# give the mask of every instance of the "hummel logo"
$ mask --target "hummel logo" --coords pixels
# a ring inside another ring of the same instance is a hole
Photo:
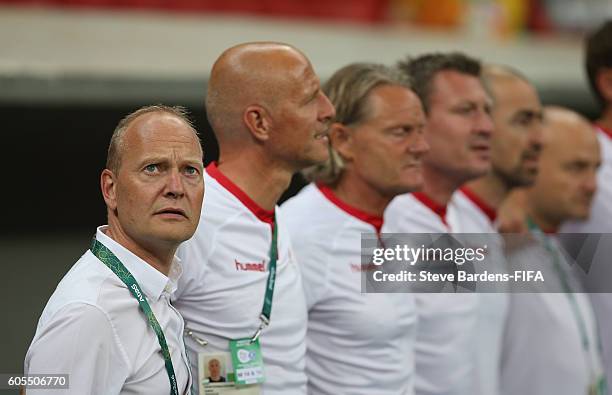
[[[252,263],[250,262],[244,263],[238,262],[235,258],[235,266],[237,271],[254,271],[265,272],[265,266],[264,261]]]
[[[350,265],[352,273],[353,272],[369,272],[378,269],[378,266],[375,265],[371,263],[369,264],[357,264],[351,263]]]

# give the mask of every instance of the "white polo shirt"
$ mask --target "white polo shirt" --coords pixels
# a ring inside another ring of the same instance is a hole
[[[27,390],[27,394],[97,394],[101,395],[120,394],[152,394],[169,395],[170,384],[158,339],[136,300],[122,281],[88,249],[60,282],[46,305],[40,318],[34,338],[26,354],[24,372],[28,374],[69,374],[69,390]],[[154,314],[164,332],[171,356],[179,390],[183,394],[190,394],[191,379],[183,339],[184,322],[180,315],[170,304],[170,296],[174,291],[182,270],[179,260],[175,258],[168,278],[106,235],[103,226],[98,228],[96,238],[115,254],[134,277],[141,287]]]
[[[587,389],[591,381],[591,372],[603,373],[599,354],[595,320],[588,295],[583,293],[573,293],[579,315],[575,314],[568,293],[548,293],[515,293],[510,295],[510,305],[503,345],[502,360],[501,388],[504,395],[539,395],[544,394],[567,395],[588,394]],[[536,262],[538,270],[542,270],[545,282],[536,284],[540,287],[552,292],[562,290],[559,273],[553,265],[553,256],[542,243],[534,242],[507,256],[512,266],[533,269]],[[560,253],[557,258],[572,290],[579,292],[583,289]],[[580,328],[583,324],[588,342],[588,348],[583,347]],[[548,238],[552,247],[560,251],[556,239],[550,236],[542,236]]]
[[[509,297],[507,293],[480,293],[476,332],[474,336],[478,339],[475,343],[476,349],[475,390],[474,394],[487,395],[496,395],[500,393],[500,368],[501,350],[505,321],[508,313]],[[487,204],[470,189],[464,187],[454,193],[449,205],[448,216],[449,223],[454,232],[461,233],[484,234],[482,241],[473,235],[469,236],[470,241],[482,244],[487,243],[487,262],[494,262],[497,267],[503,268],[505,264],[505,258],[503,248],[503,241],[495,228],[496,210]]]
[[[366,213],[343,202],[327,186],[310,184],[282,206],[302,271],[309,312],[307,339],[306,369],[308,377],[308,394],[393,395],[414,394],[414,344],[416,317],[413,296],[397,293],[361,294],[361,233],[380,233],[384,219]]]
[[[415,294],[417,315],[416,357],[416,371],[415,392],[419,395],[474,395],[473,385],[474,363],[473,354],[478,302],[477,294],[429,293]],[[421,192],[397,196],[391,203],[385,212],[385,222],[389,233],[447,233],[451,230],[446,219],[446,207],[438,205]]]
[[[596,126],[601,151],[602,163],[597,176],[597,190],[592,204],[590,218],[586,221],[570,222],[561,227],[561,233],[612,233],[612,131]],[[612,334],[612,295],[608,293],[590,293],[594,309],[599,325],[600,333],[605,334]],[[612,251],[612,246],[600,243],[598,252],[595,258],[596,263],[599,259],[596,270],[591,276],[597,279],[605,278],[612,279],[612,265],[608,264]],[[605,335],[601,338],[606,368],[607,382],[612,389],[612,336]],[[589,289],[589,283],[586,288]]]
[[[229,352],[229,340],[252,337],[259,326],[268,274],[269,253],[271,247],[274,212],[263,210],[230,180],[221,173],[214,163],[207,167],[204,177],[206,193],[200,223],[194,237],[180,246],[178,254],[184,263],[184,273],[180,281],[175,304],[185,319],[186,325],[195,335],[208,341],[209,345],[202,347],[190,337],[186,337],[186,343],[195,372],[198,352]],[[300,272],[293,255],[287,227],[281,210],[276,208],[276,219],[278,226],[278,253],[277,270],[270,324],[261,334],[260,341],[264,364],[265,380],[262,389],[265,394],[289,395],[306,393],[306,379],[304,364],[307,315]]]

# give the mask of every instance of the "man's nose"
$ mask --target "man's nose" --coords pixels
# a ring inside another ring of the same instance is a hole
[[[494,124],[491,116],[488,112],[483,109],[477,112],[479,113],[476,115],[475,126],[476,131],[481,135],[485,135],[490,138],[494,129]]]
[[[429,144],[428,144],[424,133],[419,133],[417,139],[414,143],[409,146],[409,151],[414,154],[418,154],[421,155],[425,154],[429,152],[430,148]]]
[[[529,144],[531,148],[539,153],[541,151],[543,143],[543,130],[542,132],[543,127],[541,123],[535,123],[530,129],[528,133]]]
[[[320,94],[320,103],[319,116],[319,120],[323,122],[330,122],[334,119],[336,112],[334,106],[326,95],[322,91]]]
[[[167,196],[176,198],[184,195],[184,189],[183,180],[180,171],[177,169],[172,169],[168,174],[166,181],[166,191],[165,195]]]

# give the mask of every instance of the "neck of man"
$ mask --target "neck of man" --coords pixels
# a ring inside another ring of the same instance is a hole
[[[435,202],[441,205],[446,206],[449,202],[454,192],[463,184],[464,180],[459,180],[446,172],[425,164],[423,166],[423,173],[424,183],[422,192]]]
[[[266,210],[274,210],[275,206],[283,193],[289,187],[293,174],[293,170],[279,165],[270,160],[265,156],[252,151],[248,151],[232,154],[221,152],[219,161],[217,166],[220,171],[243,191],[257,204],[262,208]]]
[[[178,243],[171,243],[157,242],[150,246],[143,245],[137,242],[128,236],[118,224],[116,217],[109,217],[109,225],[105,232],[105,234],[131,252],[160,272],[166,276],[168,276],[176,251],[178,247]]]
[[[489,172],[484,176],[464,184],[488,205],[497,210],[507,196],[510,190],[506,183],[499,177],[494,174],[494,172]]]
[[[343,173],[336,185],[331,188],[338,197],[340,199],[349,205],[372,215],[382,217],[385,209],[392,199],[392,197],[387,196],[382,193],[353,172],[347,169]]]
[[[531,204],[528,204],[527,208],[527,212],[529,216],[536,225],[545,233],[552,232],[556,231],[561,225],[561,220],[558,219],[544,213],[539,210]],[[532,199],[528,199],[529,202]]]
[[[600,125],[606,129],[608,130],[612,130],[612,103],[610,103],[603,111],[599,119],[597,119],[596,124]]]

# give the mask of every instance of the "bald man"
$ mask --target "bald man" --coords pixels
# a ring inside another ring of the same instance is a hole
[[[596,172],[600,162],[600,150],[596,134],[589,122],[571,110],[550,106],[544,111],[545,124],[539,174],[534,185],[527,192],[527,212],[529,216],[529,227],[533,241],[507,257],[513,267],[521,266],[528,270],[541,269],[545,280],[532,290],[539,293],[516,293],[511,295],[509,313],[504,341],[502,363],[502,393],[530,395],[550,394],[561,395],[590,394],[606,394],[596,323],[590,302],[561,248],[555,233],[566,220],[587,218],[596,187]]]
[[[67,388],[40,390],[28,387],[27,394],[90,394],[94,395],[123,394],[189,394],[192,382],[183,339],[184,323],[180,315],[169,303],[182,271],[180,261],[174,255],[179,244],[193,235],[199,220],[204,190],[202,152],[198,136],[181,108],[162,106],[143,107],[124,118],[114,131],[109,148],[106,168],[101,175],[101,189],[107,207],[108,225],[98,228],[91,247],[62,279],[43,311],[34,338],[26,355],[24,373],[29,374],[69,374]]]
[[[599,186],[591,209],[592,214],[588,220],[571,222],[563,226],[562,232],[588,233],[593,234],[594,238],[601,234],[612,234],[612,186],[612,130],[612,20],[608,20],[593,30],[585,39],[584,62],[591,90],[601,107],[601,112],[594,123],[601,147],[602,157],[602,165],[599,170],[598,177]],[[599,243],[593,262],[593,278],[608,279],[604,282],[589,281],[587,285],[599,322],[601,333],[612,333],[612,296],[608,292],[606,284],[612,276],[612,267],[609,263],[609,259],[612,253],[612,243]],[[603,336],[602,345],[605,356],[608,383],[612,383],[612,336]]]
[[[188,264],[179,287],[177,306],[185,318],[188,331],[187,344],[194,370],[200,373],[200,393],[204,393],[207,384],[202,384],[204,366],[195,366],[210,354],[228,353],[226,360],[233,361],[233,371],[227,374],[228,383],[253,384],[248,389],[256,393],[292,395],[306,393],[306,378],[304,370],[305,342],[307,314],[300,273],[281,211],[276,204],[295,172],[326,160],[328,156],[327,128],[335,113],[332,105],[320,88],[319,80],[307,58],[298,50],[286,44],[274,43],[247,43],[230,48],[219,57],[212,69],[206,100],[207,113],[220,147],[220,160],[207,167],[205,175],[206,205],[196,235],[181,248],[179,255]]]
[[[466,242],[476,245],[488,245],[487,262],[482,265],[489,271],[494,267],[505,272],[505,262],[502,237],[497,235],[497,212],[500,206],[512,189],[533,184],[537,175],[539,155],[541,148],[542,107],[537,92],[530,82],[516,70],[500,65],[488,65],[483,68],[482,78],[493,100],[491,116],[494,124],[494,132],[491,139],[491,171],[479,178],[466,184],[454,193],[448,212],[449,223],[454,232],[473,234],[466,236]],[[499,394],[500,357],[503,331],[507,312],[508,298],[507,293],[483,293],[479,295],[480,299],[476,328],[478,340],[476,347],[475,394],[494,395]]]

